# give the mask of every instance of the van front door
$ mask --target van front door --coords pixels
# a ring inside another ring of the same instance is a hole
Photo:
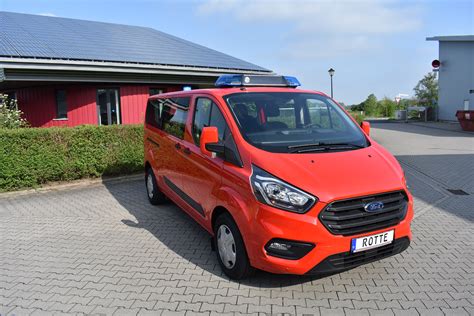
[[[186,192],[194,202],[195,214],[199,215],[194,217],[198,220],[204,223],[204,220],[212,209],[210,209],[215,203],[216,198],[214,194],[220,186],[221,182],[221,176],[224,160],[220,157],[212,158],[201,153],[199,145],[202,128],[208,126],[216,126],[219,131],[219,139],[223,140],[228,128],[222,113],[215,102],[207,97],[198,97],[194,101],[194,114],[191,128],[192,134],[192,139],[184,141],[186,165],[186,171],[183,177],[183,184]]]
[[[120,98],[118,89],[98,89],[96,98],[98,118],[98,125],[104,125],[121,124],[120,107]]]

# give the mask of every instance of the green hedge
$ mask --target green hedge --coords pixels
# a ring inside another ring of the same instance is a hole
[[[82,126],[71,128],[48,128],[0,129],[0,191],[6,191],[37,186],[50,181],[64,181],[90,177],[99,177],[105,175],[117,175],[128,174],[143,170],[143,125],[116,125],[114,126]]]

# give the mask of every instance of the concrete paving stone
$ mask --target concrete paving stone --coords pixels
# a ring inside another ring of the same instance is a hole
[[[194,296],[193,294],[192,302],[210,303],[211,304],[215,302],[216,296],[217,295],[201,295],[195,294]]]
[[[241,296],[237,296],[237,304],[248,304],[259,305],[260,303],[260,298],[258,297],[251,297]]]
[[[350,308],[354,308],[354,306],[351,300],[337,300],[329,299],[329,303],[332,309],[333,308],[343,308],[345,307]]]
[[[453,315],[466,316],[471,315],[473,314],[469,314],[464,308],[444,308],[442,307],[441,309],[444,314],[447,315]]]
[[[225,304],[224,308],[224,312],[227,313],[239,313],[246,314],[248,310],[248,304]]]
[[[338,298],[340,300],[361,300],[361,296],[360,293],[356,292],[348,292],[350,293],[344,292],[337,292]]]
[[[138,308],[152,310],[156,304],[156,302],[154,301],[147,301],[135,300],[131,306],[132,310],[134,308]]]
[[[294,306],[287,306],[275,305],[271,305],[272,310],[272,314],[277,315],[294,315],[296,312],[296,307]]]
[[[293,294],[293,298],[298,299],[303,299],[301,298],[310,299],[315,299],[316,295],[314,291],[301,292],[299,291],[294,291]]]
[[[140,311],[140,309],[138,308],[134,309],[126,308],[117,308],[113,314],[115,316],[122,316],[137,315]]]
[[[326,308],[322,307],[320,309],[319,308],[321,316],[322,315],[341,316],[345,316],[345,312],[343,308]]]
[[[125,308],[130,308],[131,306],[134,302],[134,300],[123,299],[119,299],[115,298],[117,299],[113,299],[108,306],[112,307]]]
[[[330,308],[330,306],[329,299],[306,299],[306,306],[311,307],[325,307]]]
[[[352,303],[355,309],[376,309],[378,308],[376,302],[372,300],[363,301],[357,300],[352,300]]]
[[[151,316],[164,315],[164,312],[166,311],[158,310],[149,310],[145,308],[141,308],[138,312],[137,315],[142,316]]]
[[[390,316],[395,315],[393,311],[394,310],[388,309],[382,309],[384,310],[376,309],[378,310],[372,309],[367,309],[367,310],[369,313],[369,315],[373,315]]]
[[[296,315],[307,316],[317,316],[321,315],[319,308],[315,308],[305,307],[296,306]]]
[[[55,304],[54,302],[50,301],[35,300],[30,304],[29,303],[28,308],[39,309],[47,311],[53,304]]]
[[[344,308],[344,312],[346,316],[368,316],[369,314],[370,313],[366,310],[362,309],[356,309]]]
[[[270,315],[272,310],[271,305],[257,305],[249,304],[248,307],[248,313],[252,314],[256,313],[260,315]]]
[[[93,315],[113,315],[117,309],[116,307],[110,307],[98,306],[94,306],[94,307],[90,314]]]
[[[204,302],[204,303],[201,304],[200,311],[205,311],[216,312],[220,313],[224,312],[225,304],[212,304]]]
[[[49,310],[54,311],[58,311],[66,313],[70,311],[73,307],[77,305],[78,304],[66,303],[56,302],[48,308]]]
[[[420,315],[421,316],[432,316],[445,315],[441,309],[439,308],[428,308],[430,309],[424,308],[416,308],[416,309]]]
[[[237,302],[237,296],[226,296],[216,295],[215,298],[214,303],[216,304],[225,303],[232,304],[236,304]]]
[[[102,291],[94,289],[85,289],[86,293],[83,295],[86,297],[93,297],[106,298],[109,294],[110,293],[114,291],[107,292],[109,291]],[[71,292],[68,292],[68,295],[71,295]],[[122,292],[125,293],[129,293],[127,292]]]

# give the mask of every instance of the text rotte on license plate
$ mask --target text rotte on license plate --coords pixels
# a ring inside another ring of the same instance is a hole
[[[383,245],[389,244],[393,241],[394,237],[394,230],[390,230],[392,231],[388,231],[368,236],[366,236],[354,239],[351,240],[351,252],[357,252],[379,247]]]

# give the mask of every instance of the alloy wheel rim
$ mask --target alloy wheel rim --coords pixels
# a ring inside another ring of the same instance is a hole
[[[221,225],[218,230],[217,235],[217,245],[220,258],[222,262],[227,269],[231,269],[235,266],[236,260],[236,247],[234,237],[229,227],[225,225]]]
[[[152,175],[150,174],[148,174],[147,179],[147,190],[148,196],[149,198],[153,198],[153,193],[154,189],[153,186],[153,182]]]

